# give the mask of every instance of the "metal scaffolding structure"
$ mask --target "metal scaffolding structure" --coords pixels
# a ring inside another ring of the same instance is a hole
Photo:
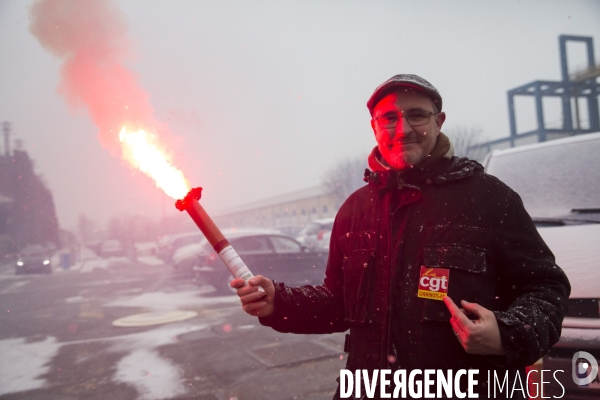
[[[600,64],[596,64],[594,55],[593,38],[584,36],[560,35],[559,41],[562,81],[546,81],[538,80],[507,91],[510,128],[510,137],[494,140],[469,147],[469,153],[478,155],[485,154],[494,149],[500,149],[575,135],[596,132],[600,131],[600,121],[598,104],[598,97],[600,93],[600,84],[596,81],[600,74]],[[529,96],[534,97],[537,128],[527,132],[517,132],[515,101],[515,96]],[[578,42],[585,42],[587,50],[587,63],[583,69],[569,73],[568,68],[567,41]],[[561,99],[562,109],[562,122],[560,128],[549,128],[544,120],[543,97],[557,97]],[[580,102],[582,98],[587,100],[587,115],[589,119],[584,127],[580,115]]]

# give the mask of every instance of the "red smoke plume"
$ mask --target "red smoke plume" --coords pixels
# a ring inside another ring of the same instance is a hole
[[[129,42],[123,17],[112,0],[40,0],[33,5],[30,11],[30,31],[44,47],[62,60],[60,91],[71,107],[84,106],[99,129],[100,142],[114,153],[120,147],[122,157],[132,165],[153,179],[158,187],[177,200],[183,198],[190,188],[182,172],[173,163],[170,154],[161,143],[160,137],[169,133],[168,127],[155,119],[148,94],[139,84],[133,73],[124,66],[123,61],[128,56]]]
[[[71,108],[85,107],[94,123],[98,127],[101,143],[114,152],[118,147],[120,130],[125,123],[130,130],[144,129],[163,134],[168,133],[168,127],[155,119],[153,115],[154,111],[149,102],[149,94],[141,87],[135,74],[124,65],[124,61],[129,57],[131,46],[124,17],[113,0],[39,0],[30,9],[30,30],[44,48],[62,60],[59,90]]]

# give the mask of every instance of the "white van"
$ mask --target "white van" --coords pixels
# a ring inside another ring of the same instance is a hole
[[[561,339],[543,359],[543,370],[564,370],[556,375],[566,392],[566,398],[600,399],[600,381],[598,375],[591,383],[581,386],[576,384],[572,375],[572,366],[577,365],[576,372],[580,379],[592,374],[593,363],[583,359],[572,359],[577,351],[586,351],[600,362],[600,139],[600,133],[582,135],[503,150],[496,150],[489,154],[484,162],[486,172],[499,178],[519,194],[528,212],[532,216],[540,234],[556,257],[556,262],[566,273],[572,286],[568,314],[564,320]],[[563,390],[554,379],[545,379],[544,395],[562,397]]]

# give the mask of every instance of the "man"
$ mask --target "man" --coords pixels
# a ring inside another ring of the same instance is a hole
[[[351,330],[346,342],[347,370],[404,369],[479,370],[477,393],[487,398],[487,371],[495,371],[502,380],[507,372],[511,387],[518,371],[524,380],[524,368],[542,357],[559,338],[570,289],[569,282],[540,236],[517,194],[497,179],[484,173],[481,165],[468,159],[454,157],[449,139],[440,131],[445,120],[440,93],[429,82],[415,75],[402,74],[393,77],[378,87],[367,103],[377,144],[369,158],[368,184],[352,194],[340,208],[332,231],[329,258],[323,286],[292,288],[260,276],[253,278],[246,287],[241,279],[232,281],[247,313],[260,317],[260,322],[281,332],[304,333],[330,333]]]

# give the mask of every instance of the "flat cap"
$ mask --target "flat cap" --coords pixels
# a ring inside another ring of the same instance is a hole
[[[398,87],[406,86],[411,87],[415,87],[425,92],[425,94],[429,96],[438,108],[438,112],[442,110],[442,99],[440,94],[436,88],[428,81],[414,74],[398,74],[389,79],[375,89],[375,90],[367,102],[367,106],[372,116],[373,110],[377,103],[384,97]]]

